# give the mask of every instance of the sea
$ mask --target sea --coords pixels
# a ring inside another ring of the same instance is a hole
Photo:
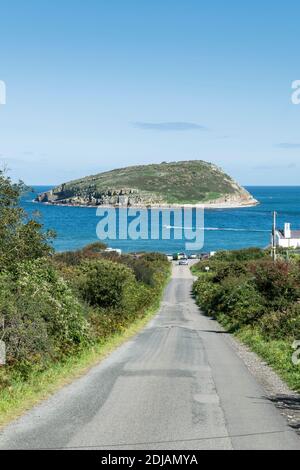
[[[267,247],[270,242],[274,210],[277,214],[277,227],[282,228],[285,222],[291,223],[291,229],[300,229],[300,186],[250,186],[245,188],[260,202],[257,206],[232,209],[208,209],[204,210],[203,241],[203,246],[196,252],[207,252],[223,250],[239,249],[247,247]],[[75,207],[50,205],[34,202],[37,193],[49,190],[51,186],[35,186],[27,193],[22,196],[21,203],[27,214],[38,218],[45,230],[50,229],[55,230],[56,236],[52,243],[55,250],[59,252],[79,249],[88,244],[99,240],[97,233],[97,228],[99,221],[96,208],[90,207]],[[108,247],[120,249],[124,252],[155,251],[166,253],[185,252],[192,251],[186,249],[186,239],[178,239],[172,235],[172,219],[170,225],[170,239],[165,239],[159,226],[159,239],[147,239],[137,238],[119,239],[107,233],[104,241]],[[159,224],[164,223],[159,219]]]

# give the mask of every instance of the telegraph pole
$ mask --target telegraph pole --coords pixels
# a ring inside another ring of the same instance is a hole
[[[272,258],[275,263],[276,260],[276,216],[277,214],[275,210],[273,213],[273,220],[272,237]]]

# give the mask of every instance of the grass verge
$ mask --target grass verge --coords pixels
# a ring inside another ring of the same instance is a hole
[[[259,331],[260,330],[250,327],[245,327],[234,334],[238,339],[249,347],[253,351],[263,358],[268,365],[285,381],[290,388],[300,393],[300,365],[293,364],[292,359],[292,355],[294,351],[290,342],[283,340],[265,339]]]
[[[26,382],[15,380],[11,386],[0,391],[0,427],[4,426],[21,415],[39,402],[47,398],[57,390],[83,375],[92,367],[98,364],[114,350],[141,330],[158,311],[165,287],[170,277],[169,275],[162,287],[160,295],[142,317],[135,320],[120,332],[110,336],[103,341],[80,352],[73,356],[67,357],[63,361],[51,364],[44,372],[31,372]]]

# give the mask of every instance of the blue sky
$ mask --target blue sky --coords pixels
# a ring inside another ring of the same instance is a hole
[[[7,85],[7,103],[0,107],[0,159],[7,164],[13,177],[22,179],[29,184],[53,184],[105,170],[133,164],[192,159],[203,159],[220,165],[243,184],[299,184],[300,146],[300,107],[291,103],[291,83],[300,78],[299,56],[300,16],[300,2],[241,1],[161,0],[142,1],[132,0],[42,0],[3,0],[1,5],[0,54],[0,77]]]

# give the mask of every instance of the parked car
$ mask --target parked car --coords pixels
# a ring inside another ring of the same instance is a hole
[[[180,252],[176,253],[174,253],[173,256],[173,260],[187,259],[187,255],[183,252],[178,253]]]
[[[178,264],[181,265],[188,265],[188,259],[184,258],[185,259],[180,259]]]

